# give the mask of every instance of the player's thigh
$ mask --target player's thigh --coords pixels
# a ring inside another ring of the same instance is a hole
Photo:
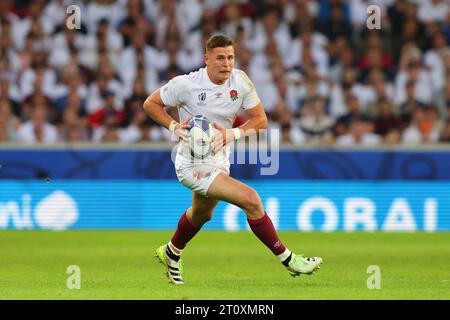
[[[217,205],[219,201],[218,199],[209,197],[202,196],[202,195],[196,192],[192,192],[192,206],[193,214],[198,215],[212,215],[214,209]]]
[[[254,189],[243,183],[221,172],[214,180],[208,190],[208,195],[209,197],[228,202],[248,211],[256,211],[263,212],[263,208],[261,200],[258,194]]]

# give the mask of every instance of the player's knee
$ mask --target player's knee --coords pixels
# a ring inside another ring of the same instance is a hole
[[[242,199],[242,205],[243,209],[247,212],[252,212],[259,211],[262,207],[262,203],[260,198],[258,194],[254,189],[250,188],[242,195],[241,201]]]

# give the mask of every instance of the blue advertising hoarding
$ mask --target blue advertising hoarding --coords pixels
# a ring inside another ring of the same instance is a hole
[[[329,181],[325,182],[277,181],[254,181],[245,181],[259,192],[266,209],[278,230],[324,231],[439,231],[450,230],[450,182],[357,182]],[[175,181],[135,181],[113,180],[104,181],[86,180],[56,181],[31,181],[5,180],[0,183],[0,229],[47,229],[54,230],[77,229],[174,229],[181,214],[189,207],[191,199],[191,191]],[[213,219],[205,225],[205,229],[236,231],[248,229],[244,213],[238,207],[222,202],[217,207]]]
[[[279,230],[326,231],[437,231],[450,230],[450,150],[434,150],[282,150],[252,163],[248,149],[244,155],[247,164],[234,164],[242,154],[232,153],[231,175],[247,183],[258,191],[268,213]],[[0,229],[50,229],[54,230],[81,229],[174,229],[181,214],[191,205],[191,192],[177,181],[172,161],[173,148],[148,150],[144,148],[123,149],[115,148],[3,148],[0,152]],[[215,217],[203,228],[228,231],[249,229],[243,211],[232,205],[220,202],[215,211]],[[270,174],[262,174],[270,166]]]

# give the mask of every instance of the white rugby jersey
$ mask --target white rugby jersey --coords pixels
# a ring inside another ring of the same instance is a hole
[[[231,128],[237,114],[241,108],[248,109],[255,107],[260,101],[253,84],[244,71],[233,69],[230,77],[224,84],[220,85],[214,84],[209,78],[207,74],[206,68],[202,68],[197,71],[188,74],[175,77],[160,89],[160,95],[164,104],[168,106],[177,106],[181,122],[194,115],[204,115],[209,121],[218,123],[225,128]]]
[[[250,109],[257,106],[260,101],[255,88],[252,82],[243,70],[233,69],[229,79],[222,85],[215,84],[209,79],[206,68],[202,68],[197,71],[175,77],[160,89],[160,95],[163,102],[166,106],[176,106],[178,111],[181,122],[195,115],[203,115],[212,123],[217,123],[225,128],[231,128],[238,112],[242,109]],[[228,162],[230,150],[228,144],[217,154],[213,157],[200,161],[202,162]],[[182,143],[177,153],[186,160],[191,158],[187,146]]]

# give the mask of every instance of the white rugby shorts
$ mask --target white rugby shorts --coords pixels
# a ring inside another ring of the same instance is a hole
[[[230,173],[230,163],[228,159],[219,161],[211,161],[205,162],[195,161],[191,161],[190,157],[183,156],[181,153],[177,153],[175,160],[175,169],[178,180],[185,186],[193,191],[198,193],[203,196],[208,197],[208,190],[215,178],[222,172],[229,176]]]

